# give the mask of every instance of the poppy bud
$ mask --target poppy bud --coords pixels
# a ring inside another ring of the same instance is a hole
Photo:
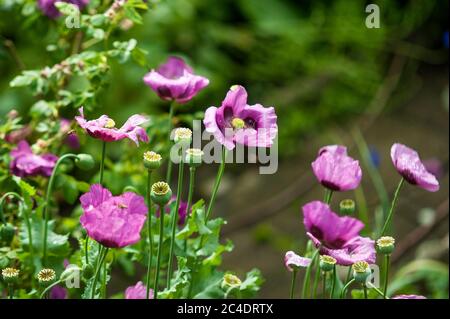
[[[178,144],[179,142],[181,145],[188,146],[189,146],[191,142],[192,138],[192,131],[188,128],[177,128],[174,133],[174,142]]]
[[[83,278],[87,280],[91,278],[93,278],[92,277],[94,273],[94,267],[90,264],[85,264],[82,269],[82,274]]]
[[[169,201],[172,195],[172,192],[169,185],[166,183],[161,181],[153,184],[151,188],[151,192],[150,194],[152,201],[159,205],[166,205]]]
[[[187,150],[186,149],[185,161],[189,166],[193,167],[197,167],[201,165],[202,161],[202,157],[204,153],[199,149],[192,148]]]
[[[161,165],[161,161],[162,159],[161,155],[152,151],[148,151],[144,153],[143,158],[144,162],[144,166],[149,170],[154,170],[158,169]]]
[[[355,211],[355,206],[356,208],[355,202],[351,199],[345,199],[341,201],[339,205],[341,215],[353,215]]]
[[[60,280],[63,281],[69,280],[78,274],[79,274],[80,270],[77,266],[71,265],[69,265],[62,273],[60,276]]]
[[[75,160],[75,162],[76,166],[83,170],[89,170],[93,168],[95,164],[94,160],[92,156],[88,154],[78,154]]]
[[[395,240],[393,237],[387,236],[382,236],[384,237],[380,237],[377,241],[377,249],[381,254],[390,255],[393,251],[395,247]]]
[[[239,287],[242,283],[240,279],[236,276],[232,274],[225,274],[221,285],[222,289],[235,288]]]

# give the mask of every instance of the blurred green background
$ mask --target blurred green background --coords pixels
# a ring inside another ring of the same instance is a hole
[[[220,104],[231,84],[243,84],[249,92],[249,102],[275,107],[278,116],[280,168],[276,176],[258,176],[254,166],[231,165],[220,196],[218,213],[230,219],[226,235],[236,241],[236,249],[225,262],[234,267],[245,269],[250,265],[261,268],[267,282],[260,297],[286,297],[290,278],[283,268],[282,259],[285,249],[295,249],[302,254],[305,240],[298,206],[310,199],[321,198],[321,190],[311,178],[310,165],[319,146],[338,142],[354,146],[351,152],[357,158],[368,154],[381,157],[381,164],[374,169],[385,179],[385,192],[373,186],[373,174],[365,174],[365,194],[354,194],[373,224],[384,193],[390,196],[398,177],[388,162],[389,145],[398,140],[418,149],[426,157],[436,157],[443,169],[441,180],[442,188],[438,195],[428,195],[413,189],[408,198],[416,204],[411,206],[409,201],[399,204],[400,215],[407,217],[399,223],[401,237],[422,226],[419,216],[423,207],[428,207],[435,222],[439,216],[439,206],[448,213],[448,32],[448,1],[386,1],[206,0],[151,0],[151,9],[143,15],[143,24],[125,24],[111,35],[112,40],[136,39],[139,47],[146,51],[147,67],[131,62],[123,64],[112,61],[102,89],[87,105],[92,107],[89,117],[106,113],[121,123],[132,113],[166,114],[168,106],[143,84],[142,78],[147,71],[164,61],[169,53],[183,56],[197,73],[209,77],[211,85],[189,103],[179,108],[178,121],[191,120],[191,114],[200,119],[206,107]],[[33,0],[0,0],[0,36],[3,44],[0,48],[0,119],[14,108],[24,115],[36,101],[28,88],[10,88],[9,83],[20,71],[21,64],[27,69],[41,69],[59,62],[70,50],[69,44],[58,40],[58,25],[36,11]],[[418,269],[432,269],[417,280],[420,284],[411,289],[437,297],[448,297],[448,273],[435,265],[419,264]],[[426,243],[438,248],[447,245],[443,252],[432,257],[448,265],[448,218],[444,216],[445,224],[414,246]],[[366,6],[375,2],[380,8],[380,29],[370,29],[365,26]],[[198,196],[208,196],[215,170],[214,166],[202,168]],[[399,269],[418,257],[408,250],[398,264]],[[75,116],[78,105],[71,104],[60,111],[67,118]],[[86,149],[93,151],[99,146],[89,139]],[[118,157],[123,151],[117,147],[112,152]],[[79,90],[83,85],[75,83],[71,89]],[[372,153],[364,153],[365,142]],[[365,139],[357,139],[360,130]],[[102,50],[102,44],[92,48]],[[437,279],[442,285],[433,286]],[[303,191],[307,182],[311,187]]]

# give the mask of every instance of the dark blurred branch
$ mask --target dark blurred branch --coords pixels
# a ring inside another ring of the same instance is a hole
[[[24,70],[25,69],[25,65],[24,64],[20,58],[18,54],[15,46],[13,42],[14,41],[8,40],[10,39],[5,39],[3,42],[4,45],[8,50],[11,56],[17,65],[20,70]]]
[[[449,214],[449,199],[447,198],[444,202],[440,204],[436,210],[436,215],[434,220],[432,224],[428,225],[421,226],[417,228],[411,232],[397,245],[393,255],[391,259],[393,263],[397,262],[404,256],[412,249],[421,242],[425,240],[431,233],[443,223]]]

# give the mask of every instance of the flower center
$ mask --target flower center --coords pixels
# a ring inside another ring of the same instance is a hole
[[[110,119],[108,119],[104,126],[106,128],[110,128],[108,129],[114,128],[116,124],[115,124],[114,120]]]
[[[118,203],[118,205],[117,206],[122,209],[128,208],[128,206],[122,203]]]
[[[51,280],[55,279],[56,275],[55,271],[52,269],[42,269],[38,274],[37,276],[39,281],[44,282],[53,281]]]
[[[19,274],[19,270],[16,270],[18,269],[8,267],[2,270],[2,276],[5,277],[10,278],[17,277]]]
[[[233,118],[231,122],[232,127],[235,129],[243,129],[245,126],[245,121],[240,118]]]

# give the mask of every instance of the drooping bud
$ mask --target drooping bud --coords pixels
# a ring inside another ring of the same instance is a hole
[[[356,282],[361,283],[366,283],[367,279],[371,275],[371,271],[370,267],[368,263],[364,261],[360,261],[353,264],[352,267],[353,272],[353,276]]]
[[[194,148],[193,148],[186,150],[185,161],[189,166],[196,167],[200,166],[202,162],[202,157],[204,154],[204,152],[202,150]]]
[[[150,194],[152,201],[159,205],[166,205],[169,201],[172,195],[172,192],[169,185],[165,182],[160,181],[153,184],[151,188],[151,192]]]
[[[83,278],[87,280],[91,278],[94,274],[94,267],[90,264],[85,264],[82,269],[82,274]]]
[[[395,240],[393,237],[387,236],[382,236],[384,237],[380,237],[377,241],[377,249],[380,253],[388,255],[390,255],[393,251],[395,247]]]
[[[319,265],[321,269],[325,272],[331,271],[335,267],[336,261],[337,263],[336,259],[328,255],[321,255]]]
[[[78,154],[75,160],[75,162],[76,166],[83,170],[88,170],[92,169],[95,165],[95,162],[92,156],[88,154]]]
[[[341,215],[353,215],[355,211],[356,206],[354,200],[350,199],[345,199],[341,201],[339,205]]]
[[[9,267],[2,269],[2,275],[3,279],[6,283],[11,284],[16,283],[20,272],[18,269],[10,267]]]
[[[235,288],[239,287],[242,283],[242,282],[236,275],[230,274],[229,273],[224,275],[223,280],[221,284],[222,289]]]
[[[143,154],[144,166],[149,170],[154,170],[158,169],[161,165],[161,161],[162,159],[161,155],[152,151],[148,151]]]

